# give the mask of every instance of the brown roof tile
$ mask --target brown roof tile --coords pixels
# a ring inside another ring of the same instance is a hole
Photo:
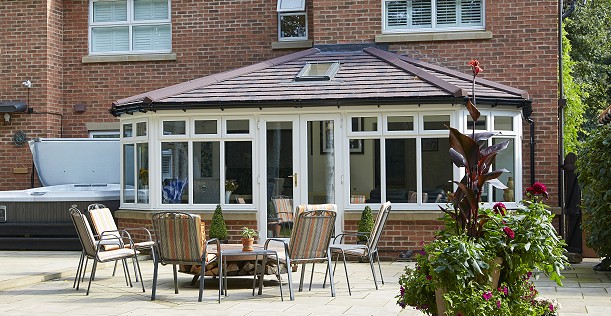
[[[321,105],[327,104],[388,103],[406,103],[425,102],[429,100],[443,100],[460,103],[470,94],[472,76],[376,48],[370,47],[360,51],[346,52],[334,52],[324,51],[314,48],[291,54],[249,66],[193,80],[183,83],[148,92],[114,102],[110,112],[115,116],[127,112],[163,109],[177,109],[227,107],[304,106],[304,104]],[[485,100],[499,104],[519,105],[529,101],[527,92],[482,79],[477,78],[475,87],[478,101]],[[307,62],[340,62],[340,69],[332,80],[324,81],[294,81],[295,77]]]

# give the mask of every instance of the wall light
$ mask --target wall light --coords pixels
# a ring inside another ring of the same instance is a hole
[[[9,124],[10,123],[11,115],[9,113],[5,113],[4,116],[4,118],[5,124]]]

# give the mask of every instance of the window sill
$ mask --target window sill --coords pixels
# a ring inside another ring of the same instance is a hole
[[[303,40],[301,41],[286,41],[272,42],[272,49],[285,49],[304,48],[309,48],[313,47],[313,40]]]
[[[469,40],[474,40],[491,39],[493,36],[491,31],[464,31],[462,32],[442,32],[420,33],[404,33],[380,34],[375,36],[375,43],[381,43],[406,42],[442,41]]]
[[[123,55],[90,55],[82,57],[82,63],[99,63],[122,62],[132,62],[155,61],[172,61],[176,60],[176,53],[164,53],[162,54],[145,54]]]

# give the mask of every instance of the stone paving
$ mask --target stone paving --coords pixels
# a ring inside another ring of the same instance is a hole
[[[121,272],[112,278],[112,265],[107,264],[100,268],[92,284],[89,296],[85,296],[86,283],[78,292],[72,288],[74,275],[79,256],[79,252],[46,252],[0,251],[0,315],[56,315],[60,314],[123,315],[191,315],[198,313],[209,315],[310,315],[424,315],[409,308],[402,311],[395,303],[395,296],[398,291],[397,281],[405,266],[414,266],[411,262],[382,262],[382,268],[386,284],[375,290],[368,263],[348,263],[353,296],[348,295],[343,268],[339,264],[335,279],[336,297],[331,297],[329,286],[323,289],[324,265],[318,264],[315,269],[312,290],[307,289],[311,267],[307,268],[303,292],[297,292],[299,273],[294,273],[295,301],[288,300],[288,287],[283,274],[283,285],[285,300],[281,301],[277,279],[272,276],[265,276],[263,295],[252,297],[252,281],[250,277],[229,278],[228,296],[217,302],[218,284],[217,279],[205,278],[204,302],[197,302],[198,288],[189,286],[191,275],[179,274],[179,294],[174,294],[172,282],[172,267],[161,266],[156,301],[150,301],[153,265],[151,260],[143,260],[141,264],[146,292],[142,293],[139,283],[132,288],[127,287]],[[558,315],[611,315],[611,273],[591,270],[599,259],[586,259],[565,272],[565,287],[560,287],[543,277],[536,282],[541,295],[558,299],[562,307]]]

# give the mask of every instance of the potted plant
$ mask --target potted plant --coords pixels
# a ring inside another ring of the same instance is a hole
[[[361,217],[358,223],[358,233],[360,233],[358,236],[358,243],[365,244],[368,240],[368,238],[372,230],[374,225],[374,221],[371,208],[369,206],[365,206],[365,207],[361,214]]]
[[[223,243],[227,243],[227,239],[228,235],[227,229],[222,213],[222,209],[220,205],[217,205],[213,215],[210,230],[210,238],[216,238]]]
[[[397,304],[403,307],[410,306],[430,315],[554,315],[558,306],[540,299],[530,277],[536,271],[543,272],[561,286],[561,270],[568,265],[563,249],[564,243],[557,235],[552,223],[553,216],[542,200],[548,196],[546,186],[537,182],[526,190],[526,199],[514,210],[508,210],[503,203],[497,203],[491,208],[482,207],[481,198],[485,183],[489,183],[500,189],[507,189],[497,178],[506,170],[489,170],[497,153],[507,147],[506,141],[487,147],[485,141],[495,134],[471,132],[468,136],[453,128],[449,128],[450,158],[457,167],[464,168],[465,177],[459,182],[455,182],[457,190],[449,195],[450,202],[447,207],[442,207],[444,224],[433,242],[425,245],[423,252],[417,256],[416,269],[407,268],[399,280],[400,288]],[[480,114],[473,99],[467,102],[467,108],[474,122],[478,120]],[[469,63],[475,77],[482,70],[475,59]]]
[[[254,237],[258,236],[257,232],[254,229],[246,227],[242,227],[242,231],[241,233],[242,239],[241,239],[243,246],[242,252],[243,251],[252,251],[254,250],[253,246],[254,242]]]

